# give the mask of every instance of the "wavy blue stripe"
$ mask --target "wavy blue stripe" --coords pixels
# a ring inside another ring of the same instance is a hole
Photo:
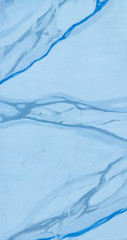
[[[55,238],[55,236],[48,238],[40,238],[36,240],[50,240]]]
[[[24,72],[28,69],[35,63],[38,61],[39,61],[47,56],[53,47],[59,42],[67,38],[73,30],[74,29],[80,25],[87,21],[98,12],[104,7],[109,0],[105,0],[105,1],[101,3],[100,0],[97,0],[96,7],[93,13],[88,16],[80,21],[72,25],[62,36],[53,43],[51,45],[48,50],[44,55],[37,59],[36,59],[25,68],[12,74],[5,78],[0,81],[0,85],[1,85],[7,81],[8,80]]]
[[[127,208],[122,208],[124,209],[120,209],[106,217],[103,218],[99,220],[90,226],[79,231],[67,234],[63,236],[57,235],[57,239],[61,240],[67,238],[79,237],[79,236],[83,235],[88,232],[100,226],[109,221],[113,218],[123,213],[127,212]],[[53,239],[55,238],[56,240],[56,236],[51,236],[53,237],[47,238],[35,239],[38,240],[48,240]]]
[[[127,212],[127,208],[122,208],[124,209],[119,209],[119,210],[106,217],[101,219],[90,226],[82,230],[75,232],[67,234],[60,239],[63,239],[73,237],[77,237],[82,235],[90,231],[91,230],[92,230],[100,226],[109,221],[116,216],[117,216],[123,213]]]

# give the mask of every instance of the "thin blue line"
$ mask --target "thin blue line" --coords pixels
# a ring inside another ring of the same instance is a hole
[[[86,228],[79,231],[67,234],[63,236],[58,235],[59,238],[57,239],[61,239],[61,240],[66,238],[70,238],[71,236],[71,238],[80,236],[100,226],[109,221],[116,216],[117,216],[123,213],[127,212],[127,208],[122,208],[124,209],[120,209],[106,217],[103,218],[99,220],[90,226]],[[47,238],[35,239],[38,240],[48,240],[56,238],[54,237],[56,236],[51,236],[53,237]]]
[[[50,240],[55,238],[55,236],[48,238],[40,238],[36,240]]]
[[[80,25],[87,21],[99,11],[104,7],[109,0],[106,0],[102,3],[98,2],[101,0],[97,0],[96,7],[93,13],[88,16],[80,21],[72,25],[62,36],[53,43],[51,45],[46,53],[42,56],[40,58],[36,59],[25,68],[12,74],[5,78],[0,81],[0,85],[1,85],[7,81],[8,80],[24,72],[28,69],[35,63],[38,61],[39,61],[47,56],[53,47],[59,42],[67,38],[73,30],[74,29]]]
[[[63,239],[71,237],[75,237],[80,236],[90,231],[91,230],[92,230],[98,227],[112,219],[114,217],[123,213],[127,212],[127,208],[122,208],[124,209],[121,209],[104,218],[103,218],[96,222],[92,225],[80,231],[79,231],[72,233],[67,234],[60,239]]]

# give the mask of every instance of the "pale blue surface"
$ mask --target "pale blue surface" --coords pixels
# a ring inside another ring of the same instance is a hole
[[[95,0],[36,0],[0,0],[0,115],[0,240],[18,240],[71,239],[78,240],[82,239],[93,240],[127,240],[127,219],[127,93],[127,39],[126,26],[127,20],[126,13],[127,5],[126,1],[112,0],[99,1]]]

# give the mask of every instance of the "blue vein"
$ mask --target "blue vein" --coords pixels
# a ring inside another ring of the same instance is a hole
[[[90,231],[91,230],[92,230],[100,226],[109,221],[113,218],[123,213],[127,212],[127,208],[122,208],[124,209],[119,209],[119,210],[113,213],[106,217],[99,220],[90,226],[80,231],[75,232],[67,234],[61,238],[64,239],[70,237],[75,237],[80,236]]]
[[[83,235],[88,232],[94,229],[95,229],[100,226],[109,221],[115,217],[123,213],[127,212],[127,208],[122,208],[124,209],[120,209],[106,217],[103,218],[99,220],[90,226],[86,228],[76,232],[69,233],[63,236],[58,236],[58,239],[62,239],[61,240],[66,238],[70,238],[77,237]],[[38,240],[48,240],[53,239],[56,237],[54,236],[49,238],[45,238],[37,239]]]
[[[105,0],[105,1],[101,3],[100,0],[97,0],[96,5],[94,12],[80,21],[72,25],[61,37],[51,44],[51,45],[48,50],[44,55],[37,59],[36,59],[32,62],[25,68],[12,74],[5,78],[0,81],[0,85],[1,85],[7,81],[8,80],[24,72],[31,67],[32,67],[32,65],[39,61],[47,56],[55,45],[59,42],[67,38],[74,29],[80,25],[87,21],[103,8],[107,3],[110,0]]]

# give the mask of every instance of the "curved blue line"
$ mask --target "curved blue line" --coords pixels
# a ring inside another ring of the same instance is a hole
[[[127,208],[122,208],[124,209],[119,209],[119,210],[106,217],[99,220],[90,226],[82,230],[75,232],[67,234],[60,239],[63,239],[73,237],[77,237],[82,235],[90,231],[91,230],[92,230],[102,225],[110,220],[116,216],[121,214],[127,212]]]
[[[55,236],[48,238],[41,238],[35,240],[50,240],[55,238]]]
[[[58,239],[62,239],[61,240],[66,238],[70,238],[71,236],[71,238],[76,237],[83,235],[88,232],[100,226],[109,221],[116,216],[117,216],[123,213],[127,212],[127,208],[122,208],[124,209],[120,209],[106,217],[103,218],[99,220],[90,226],[86,228],[79,231],[67,234],[63,236],[59,235],[58,234]],[[50,240],[55,238],[55,236],[53,236],[49,238],[45,238],[35,239],[38,240]]]
[[[88,16],[80,21],[72,25],[62,36],[53,43],[51,45],[48,50],[44,55],[37,59],[36,59],[32,62],[25,68],[12,74],[5,78],[0,81],[0,85],[1,85],[7,81],[8,80],[24,72],[28,69],[35,63],[46,57],[54,46],[59,42],[67,38],[73,30],[74,29],[80,25],[87,21],[98,12],[104,7],[109,0],[106,0],[101,3],[100,0],[97,0],[96,5],[96,7],[93,13]]]

